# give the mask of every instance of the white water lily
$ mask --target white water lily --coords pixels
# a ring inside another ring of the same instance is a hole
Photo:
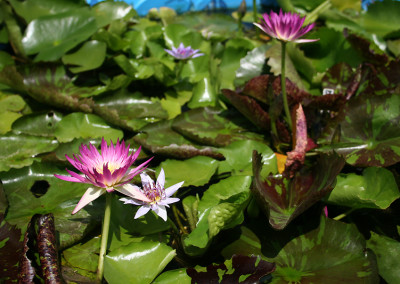
[[[129,184],[130,192],[138,192],[145,195],[149,201],[145,201],[137,199],[135,195],[129,196],[132,198],[121,198],[120,200],[124,202],[124,204],[130,204],[142,206],[138,210],[134,218],[136,219],[144,215],[150,211],[150,209],[152,210],[160,217],[165,221],[167,220],[167,214],[166,207],[169,207],[169,204],[174,203],[179,201],[181,199],[177,198],[171,197],[182,185],[185,182],[181,182],[171,186],[166,189],[164,188],[165,180],[165,174],[162,168],[155,183],[146,173],[140,173],[143,189],[137,186]]]

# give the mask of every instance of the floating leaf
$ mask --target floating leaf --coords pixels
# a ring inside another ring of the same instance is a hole
[[[261,175],[262,167],[260,155],[253,151],[253,169],[255,180],[255,184],[251,189],[261,207],[269,218],[270,224],[276,229],[282,229],[286,227],[288,223],[332,190],[331,186],[344,165],[344,160],[340,157],[334,154],[321,156],[312,166],[305,165],[300,171],[296,172],[293,178],[289,178],[281,175],[273,175],[273,173],[266,177]]]
[[[12,133],[5,135],[0,137],[0,159],[3,163],[0,163],[0,171],[6,171],[12,168],[20,168],[31,165],[35,160],[41,160],[35,157],[40,154],[50,152],[58,147],[58,142],[52,138],[42,137],[23,135],[18,135]]]
[[[166,178],[165,183],[165,187],[171,186],[179,182],[184,181],[184,186],[201,186],[206,184],[214,174],[220,162],[207,156],[198,156],[183,161],[173,160],[166,160],[160,164],[160,168],[164,169]]]
[[[319,143],[332,145],[317,149],[320,151],[331,151],[328,149],[333,149],[346,158],[346,162],[352,165],[359,166],[381,166],[386,167],[394,164],[400,161],[400,128],[398,127],[400,108],[400,97],[396,94],[387,93],[380,95],[369,93],[363,93],[351,99],[338,115],[335,120],[331,121],[326,130]],[[340,142],[331,144],[332,137],[334,132],[339,125],[340,129]]]
[[[108,124],[100,117],[96,115],[90,114],[77,113],[73,113],[66,116],[58,123],[55,131],[55,135],[60,142],[69,142],[76,138],[99,138],[104,137],[105,140],[111,140],[115,142],[123,137],[122,131],[114,128]]]
[[[60,234],[60,247],[71,244],[81,239],[85,233],[98,223],[97,217],[104,209],[100,206],[87,206],[71,219],[71,212],[87,188],[87,185],[78,183],[69,183],[56,178],[54,174],[64,175],[68,173],[64,170],[60,170],[52,164],[46,163],[35,163],[31,166],[20,169],[15,169],[11,170],[6,173],[0,173],[0,178],[3,184],[4,190],[9,204],[6,219],[10,224],[14,224],[24,230],[30,219],[34,214],[42,214],[53,213],[57,221],[55,225],[57,230]]]
[[[243,210],[249,197],[249,189],[251,181],[251,176],[233,176],[212,185],[204,194],[198,205],[198,221],[195,228],[184,240],[185,252],[190,255],[201,255],[207,247],[212,237],[216,235],[220,231],[224,229],[231,228],[243,222]]]
[[[159,99],[147,97],[138,92],[131,93],[126,89],[122,89],[111,95],[106,95],[96,98],[96,104],[95,108],[97,113],[109,113],[109,117],[112,117],[113,122],[131,130],[137,129],[142,127],[142,124],[146,124],[151,121],[168,118],[167,112],[162,107],[162,105]]]
[[[213,108],[199,108],[185,112],[175,119],[172,125],[173,129],[188,138],[201,144],[214,146],[217,147],[226,146],[235,141],[244,140],[242,139],[249,140],[263,141],[261,136],[248,131],[246,128],[241,126],[245,124],[245,121],[239,117],[237,117],[237,113],[233,112],[223,111]]]
[[[270,47],[270,45],[262,45],[248,52],[246,56],[240,60],[240,67],[237,69],[236,74],[235,85],[238,86],[242,85],[254,77],[261,75],[263,71],[266,60],[266,52]]]
[[[329,196],[328,202],[342,206],[346,206],[357,209],[364,208],[385,209],[389,207],[392,202],[400,197],[399,190],[392,172],[384,168],[371,167],[364,169],[362,176],[354,174],[342,174],[338,176],[337,182],[335,187]]]
[[[270,260],[276,262],[276,270],[272,275],[277,283],[297,282],[302,283],[379,283],[375,255],[370,251],[366,249],[366,242],[354,224],[345,224],[323,217],[322,216],[319,228],[298,237],[289,242],[279,253],[278,256]]]
[[[175,250],[162,243],[156,242],[146,242],[133,243],[119,248],[106,255],[104,265],[104,278],[110,283],[151,283],[153,280],[176,255]]]
[[[226,261],[222,264],[208,265],[205,272],[203,267],[199,269],[193,268],[187,268],[187,274],[192,278],[192,282],[197,283],[241,283],[245,284],[256,283],[260,283],[261,278],[271,273],[275,270],[275,264],[262,260],[260,256],[251,256],[233,255],[231,260]]]
[[[15,10],[18,15],[24,18],[27,22],[31,22],[33,20],[43,16],[54,15],[85,7],[78,1],[62,0],[58,1],[46,0],[36,0],[26,1],[10,0],[11,5]]]
[[[182,269],[170,270],[164,272],[155,279],[152,283],[155,284],[173,284],[177,283],[184,284],[190,284],[191,282],[191,278],[187,275],[186,270],[185,268],[180,268]]]
[[[4,134],[11,130],[11,127],[14,121],[21,117],[22,115],[20,112],[25,108],[26,104],[22,97],[17,95],[13,95],[5,96],[0,93],[0,134]]]
[[[37,136],[41,136],[54,137],[55,130],[58,123],[62,118],[62,114],[54,111],[50,111],[46,113],[38,113],[26,115],[20,118],[14,122],[12,127],[15,134],[24,134]]]
[[[398,266],[398,255],[400,251],[400,243],[388,237],[379,235],[371,231],[371,238],[367,242],[367,247],[373,250],[376,255],[379,272],[380,276],[388,283],[397,283],[400,279],[400,272]]]
[[[168,121],[162,121],[145,126],[138,135],[134,136],[133,140],[141,145],[155,154],[163,155],[171,157],[184,158],[188,158],[200,155],[209,156],[215,158],[222,158],[220,154],[218,154],[214,148],[205,146],[199,146],[194,144],[178,133],[172,130],[171,127],[173,120]]]
[[[62,57],[63,63],[67,65],[73,65],[69,69],[74,73],[78,73],[86,71],[95,69],[101,66],[105,60],[106,54],[106,45],[104,42],[94,41],[89,41],[85,42],[81,48],[77,51],[71,54],[67,54]]]
[[[22,41],[26,54],[30,55],[40,53],[35,57],[35,61],[54,61],[62,57],[67,52],[91,36],[97,29],[96,20],[89,11],[83,8],[72,11],[69,11],[55,15],[50,15],[41,17],[30,22],[25,32],[25,35]]]

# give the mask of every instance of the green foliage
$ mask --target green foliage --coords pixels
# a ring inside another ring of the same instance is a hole
[[[134,220],[138,206],[122,204],[122,194],[113,192],[109,238],[105,266],[105,280],[109,283],[152,283],[229,282],[254,283],[260,280],[275,283],[377,283],[380,276],[389,283],[399,282],[397,260],[400,250],[398,241],[400,136],[400,62],[395,56],[400,54],[398,29],[400,6],[398,1],[375,1],[367,11],[360,11],[360,1],[284,0],[278,1],[285,10],[295,11],[317,20],[317,25],[305,38],[320,38],[317,42],[298,44],[288,42],[286,52],[286,90],[290,107],[303,105],[307,126],[307,152],[300,154],[294,150],[298,138],[289,129],[282,115],[281,72],[281,44],[255,32],[252,25],[244,24],[244,32],[238,32],[237,19],[229,15],[212,12],[179,14],[168,8],[152,10],[147,17],[139,17],[133,7],[122,1],[104,1],[91,7],[82,0],[10,0],[0,2],[0,253],[5,268],[0,271],[0,281],[17,280],[17,263],[22,252],[20,243],[33,214],[54,214],[64,281],[71,283],[94,282],[98,257],[100,227],[104,209],[104,196],[100,197],[73,216],[71,212],[89,185],[58,180],[53,174],[68,175],[66,169],[76,171],[66,159],[77,154],[81,145],[90,143],[99,148],[101,138],[115,142],[122,139],[134,149],[143,148],[134,167],[145,158],[154,157],[145,172],[154,178],[164,168],[166,188],[184,180],[183,186],[172,197],[182,200],[167,208],[168,222],[151,213]],[[181,44],[200,50],[203,56],[179,62],[164,51]],[[343,223],[319,216],[323,206],[327,206],[329,217],[345,216]],[[252,14],[248,13],[242,20],[251,22]],[[131,182],[141,187],[138,175]],[[350,208],[356,212],[342,214]]]

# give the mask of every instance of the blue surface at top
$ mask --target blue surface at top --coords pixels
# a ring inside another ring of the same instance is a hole
[[[183,13],[189,11],[199,11],[211,9],[237,9],[243,0],[122,0],[125,2],[133,6],[139,15],[143,16],[147,15],[148,11],[152,8],[169,7],[175,10],[179,13]],[[276,0],[256,0],[256,5],[262,4],[268,6],[276,6],[277,4]],[[362,8],[367,11],[368,5],[376,1],[382,1],[380,0],[362,0]],[[93,5],[103,0],[86,0],[88,4]],[[253,4],[253,0],[246,0],[247,7],[252,8]]]

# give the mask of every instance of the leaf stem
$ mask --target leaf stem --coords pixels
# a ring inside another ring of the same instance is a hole
[[[354,211],[355,211],[355,208],[351,208],[350,210],[346,211],[346,212],[339,215],[333,218],[333,220],[339,221],[340,220],[346,217]]]
[[[283,101],[285,114],[286,116],[286,120],[289,126],[290,132],[292,129],[292,123],[291,116],[288,104],[286,90],[286,78],[285,74],[286,60],[286,42],[282,41],[281,42],[281,48],[282,46],[281,53],[281,86]]]
[[[179,228],[180,228],[180,229],[184,234],[188,234],[188,233],[181,222],[179,218],[179,213],[180,213],[176,206],[177,205],[172,205],[172,209],[174,216]]]
[[[109,229],[111,212],[111,208],[112,194],[106,193],[106,203],[103,222],[100,251],[99,256],[97,274],[97,283],[101,283],[103,278],[104,270],[104,260],[106,253],[107,245],[108,241]]]
[[[257,17],[257,9],[256,0],[253,0],[253,19],[254,23],[257,23],[259,19]],[[258,38],[260,31],[260,29],[256,28],[256,34]]]

